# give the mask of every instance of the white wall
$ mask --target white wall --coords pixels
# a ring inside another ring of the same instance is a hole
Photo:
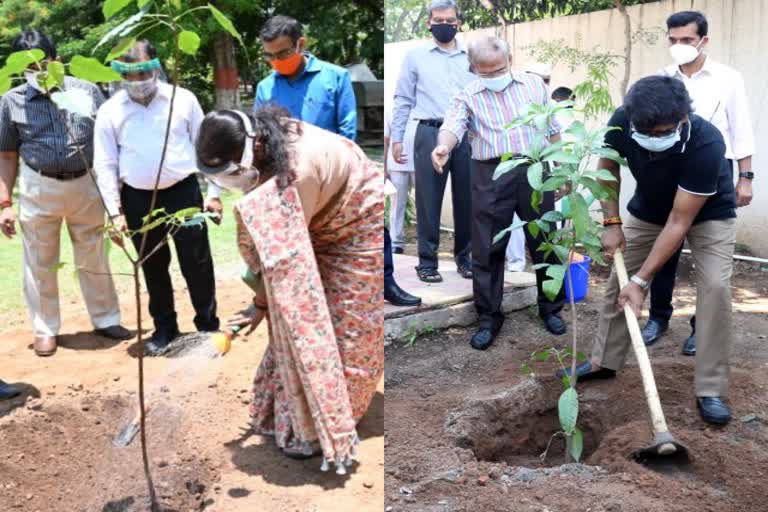
[[[666,19],[671,13],[691,9],[703,11],[708,18],[710,41],[708,52],[712,58],[735,68],[743,73],[751,108],[757,151],[753,159],[753,169],[757,175],[753,185],[755,198],[749,207],[738,209],[738,240],[760,256],[768,257],[768,121],[763,119],[768,113],[768,35],[765,31],[768,26],[768,0],[666,0],[627,8],[633,33],[640,29],[659,35],[656,41],[636,41],[632,46],[630,84],[640,78],[656,72],[670,62],[664,37]],[[567,45],[590,49],[597,47],[624,56],[625,39],[623,17],[614,9],[573,16],[555,18],[510,26],[507,30],[507,38],[513,48],[515,67],[522,69],[532,61],[523,48],[541,40],[565,39]],[[402,56],[408,48],[424,41],[410,41],[385,45],[385,103],[392,98]],[[561,85],[573,87],[584,78],[583,69],[572,73],[564,64],[553,68],[551,84],[554,88]],[[615,80],[612,95],[617,106],[621,103],[620,84],[625,71],[623,61],[615,70]],[[633,187],[631,176],[626,173],[621,202],[626,203]],[[467,42],[483,34],[494,34],[496,30],[492,28],[462,34]],[[444,223],[451,225],[450,199],[446,197],[443,212]]]

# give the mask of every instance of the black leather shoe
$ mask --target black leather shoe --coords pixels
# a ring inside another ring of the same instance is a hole
[[[121,341],[130,339],[134,336],[129,330],[125,328],[120,325],[116,325],[105,328],[94,330],[95,334],[114,340],[118,340]]]
[[[643,340],[646,346],[651,346],[656,343],[662,334],[667,331],[669,322],[667,321],[654,318],[649,318],[641,332]]]
[[[395,282],[390,285],[385,287],[384,293],[384,297],[386,301],[396,306],[416,306],[422,303],[422,299],[421,298],[411,295],[400,288]]]
[[[711,424],[724,425],[730,421],[731,417],[731,413],[729,407],[718,397],[697,397],[697,405],[701,416],[704,421]]]
[[[494,332],[491,328],[481,327],[476,332],[472,337],[470,341],[471,347],[478,350],[485,350],[489,348],[493,343],[498,332]]]
[[[392,252],[395,254],[404,254],[404,249],[401,247],[393,247]]]
[[[149,342],[147,342],[145,349],[145,355],[152,357],[161,356],[167,352],[170,344],[179,334],[178,330],[171,332],[155,331],[152,336]]]
[[[472,279],[473,275],[471,265],[467,264],[459,264],[457,267],[457,271],[459,275],[466,279]]]
[[[688,356],[696,356],[696,344],[695,331],[684,342],[682,350],[682,354]]]
[[[615,377],[617,371],[605,368],[594,371],[592,369],[592,363],[588,361],[581,364],[576,367],[577,382],[592,380],[610,379]],[[560,379],[567,375],[571,375],[571,368],[567,368],[564,370],[558,370],[555,375]]]
[[[17,388],[0,380],[0,400],[5,400],[13,398],[21,394],[21,391]]]
[[[551,313],[541,317],[544,323],[547,330],[551,333],[557,335],[561,335],[566,333],[566,326],[565,322],[561,319],[559,315],[555,313]]]

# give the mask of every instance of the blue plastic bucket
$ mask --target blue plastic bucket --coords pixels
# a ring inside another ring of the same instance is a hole
[[[589,271],[591,259],[586,255],[584,261],[571,263],[571,276],[574,295],[574,302],[581,302],[586,296],[588,291]],[[571,301],[570,294],[570,288],[567,281],[567,275],[564,281],[566,299],[567,303]]]

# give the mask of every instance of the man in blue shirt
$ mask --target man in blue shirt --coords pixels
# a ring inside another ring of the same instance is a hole
[[[254,110],[271,101],[288,110],[293,117],[343,136],[351,140],[355,140],[357,128],[356,102],[349,72],[341,67],[322,61],[305,51],[306,40],[303,36],[302,25],[295,19],[285,16],[274,16],[267,21],[260,32],[263,48],[263,57],[275,70],[257,85]]]

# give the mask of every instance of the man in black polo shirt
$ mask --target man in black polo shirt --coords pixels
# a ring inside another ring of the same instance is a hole
[[[29,69],[25,75],[27,82],[7,92],[0,101],[0,230],[9,238],[16,234],[16,218],[12,203],[12,194],[16,178],[20,177],[19,196],[20,223],[24,250],[24,291],[34,332],[34,350],[38,356],[51,356],[57,349],[56,339],[61,325],[56,271],[51,270],[59,261],[59,245],[61,224],[65,220],[71,237],[78,277],[89,314],[98,334],[117,340],[130,339],[131,333],[120,325],[120,309],[104,246],[103,229],[106,215],[94,180],[86,171],[93,154],[93,118],[59,110],[37,79],[39,69]],[[25,31],[14,40],[13,51],[39,49],[45,51],[43,66],[57,58],[56,49],[48,37],[37,31]],[[62,88],[84,90],[92,103],[93,116],[104,99],[98,88],[90,83],[67,77]],[[89,161],[83,162],[80,149]]]
[[[671,77],[652,76],[642,79],[633,86],[624,100],[624,106],[615,112],[608,124],[620,129],[608,132],[606,142],[626,158],[637,185],[628,207],[629,215],[623,224],[610,224],[603,235],[603,247],[608,256],[622,249],[631,281],[620,291],[615,271],[610,277],[590,360],[576,368],[580,380],[613,377],[624,362],[629,348],[630,338],[621,306],[628,304],[639,314],[652,277],[687,239],[697,271],[698,352],[696,357],[695,384],[698,407],[703,419],[709,423],[724,424],[730,420],[730,410],[722,400],[728,389],[728,356],[731,339],[731,299],[730,284],[735,237],[735,193],[722,135],[713,125],[692,113],[690,98],[683,83]],[[619,206],[616,200],[602,202],[607,222],[618,222]],[[610,160],[601,159],[598,166],[609,171],[620,180],[619,165]],[[618,197],[620,182],[603,182],[615,188]]]

